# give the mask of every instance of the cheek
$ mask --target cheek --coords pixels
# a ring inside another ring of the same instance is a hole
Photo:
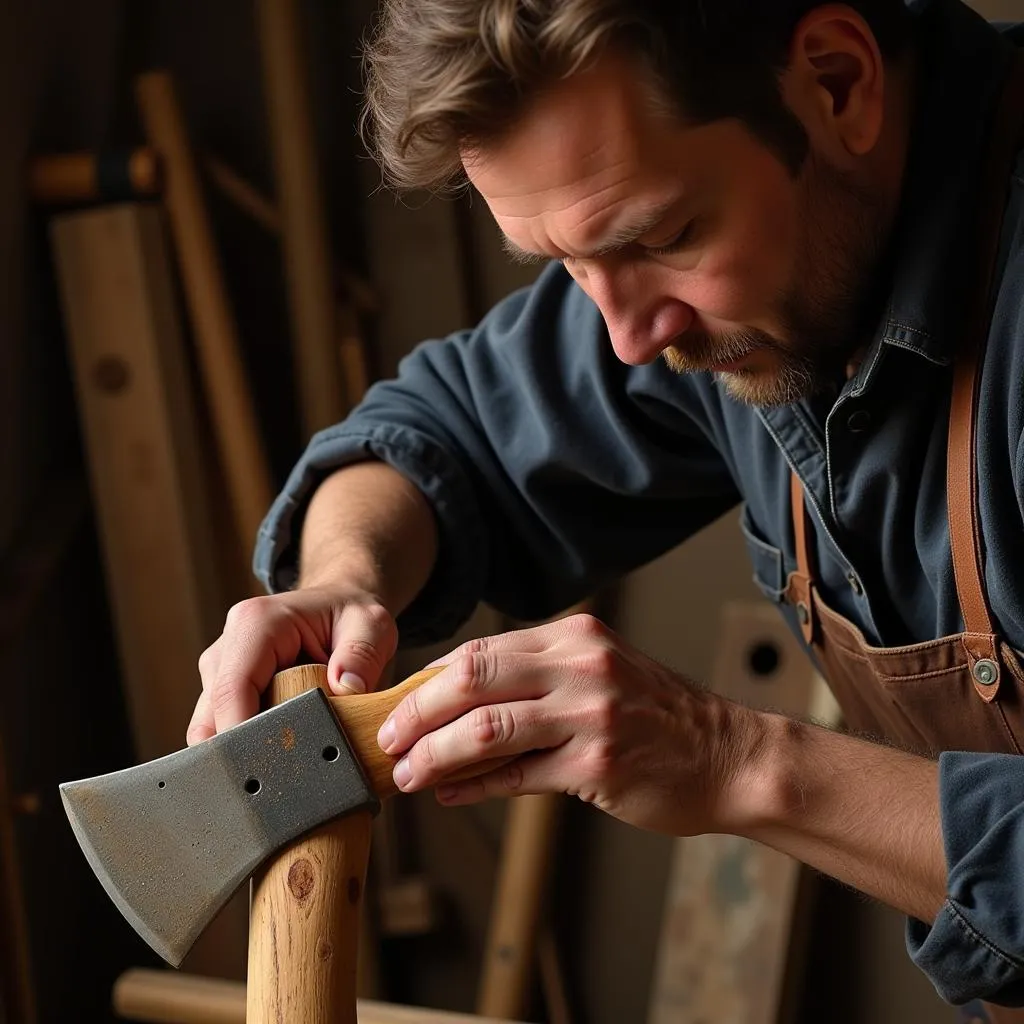
[[[779,306],[780,298],[790,292],[795,255],[795,213],[792,194],[754,195],[746,202],[733,204],[704,252],[698,265],[690,274],[691,304],[706,315],[725,321],[757,327],[768,325]]]

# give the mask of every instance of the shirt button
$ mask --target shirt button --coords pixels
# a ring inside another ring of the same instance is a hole
[[[866,410],[860,409],[852,412],[847,421],[847,427],[850,432],[855,433],[863,432],[869,428],[871,424],[871,414]]]
[[[847,576],[847,580],[855,595],[860,596],[863,594],[863,586],[857,575],[851,571]]]

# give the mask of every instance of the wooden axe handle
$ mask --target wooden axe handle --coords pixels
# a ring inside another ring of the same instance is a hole
[[[330,696],[329,700],[355,753],[368,777],[375,792],[382,799],[398,792],[393,780],[392,773],[398,758],[387,755],[379,747],[376,740],[378,730],[393,709],[412,691],[440,672],[442,668],[432,668],[418,672],[387,690],[364,695]],[[465,771],[453,773],[448,777],[451,781],[478,776],[509,761],[510,757],[500,757],[477,763]],[[323,685],[326,686],[326,671],[320,666],[315,666],[323,675]]]
[[[254,876],[251,902],[247,1002],[247,1024],[276,1024],[280,1021],[300,1021],[304,1024],[355,1024],[357,949],[363,892],[373,820],[367,811],[339,818],[290,843]],[[382,752],[375,739],[380,725],[405,695],[441,670],[421,671],[393,688],[377,693],[328,698],[356,755],[360,759],[375,791],[384,798],[397,792],[391,774],[395,760]],[[326,667],[308,664],[276,674],[268,691],[267,703],[272,706],[315,687],[326,688]],[[503,758],[481,763],[451,778],[475,776],[508,760]]]

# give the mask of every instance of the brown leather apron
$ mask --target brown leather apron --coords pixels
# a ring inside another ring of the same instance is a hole
[[[1019,753],[1024,749],[1024,672],[1019,655],[995,632],[983,582],[975,449],[977,369],[983,353],[991,316],[992,288],[1000,231],[1011,171],[1024,127],[1024,53],[1019,53],[994,122],[983,184],[976,281],[967,283],[973,289],[965,339],[955,356],[947,454],[947,497],[950,539],[956,584],[965,630],[959,634],[903,647],[885,648],[869,646],[859,628],[823,603],[815,585],[809,533],[811,524],[799,478],[792,473],[791,487],[798,570],[788,577],[786,597],[795,607],[805,641],[811,647],[850,728],[928,755],[948,749]],[[974,1005],[968,1020],[1024,1024],[1024,1011]]]

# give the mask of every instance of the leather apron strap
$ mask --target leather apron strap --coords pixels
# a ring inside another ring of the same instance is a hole
[[[795,545],[797,560],[797,570],[789,579],[795,601],[795,606],[804,641],[809,646],[813,644],[815,637],[815,610],[812,594],[814,585],[809,538],[810,531],[802,484],[796,472],[791,472],[790,482],[791,500]]]
[[[994,700],[999,688],[1001,670],[996,637],[983,583],[984,558],[978,508],[978,479],[976,459],[977,414],[979,377],[977,371],[986,343],[994,300],[994,277],[1010,174],[1024,127],[1024,52],[1018,52],[997,111],[981,187],[981,214],[978,220],[975,277],[970,283],[966,333],[955,357],[947,453],[947,498],[949,531],[956,585],[964,622],[963,643],[967,653],[976,691],[986,701]]]

